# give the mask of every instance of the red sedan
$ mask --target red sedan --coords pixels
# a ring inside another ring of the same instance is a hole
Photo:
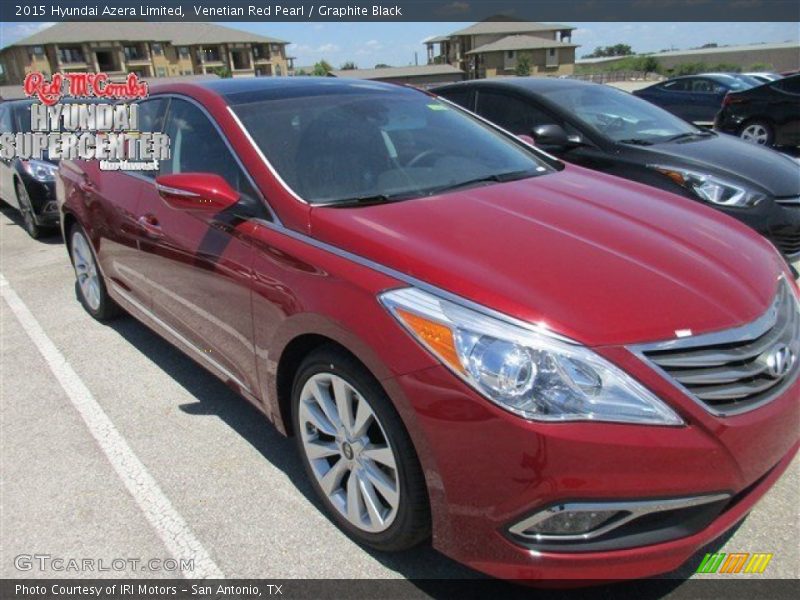
[[[379,550],[402,550],[426,540],[456,560],[496,577],[533,579],[642,577],[670,571],[742,519],[785,469],[797,451],[800,416],[800,295],[784,261],[765,240],[730,218],[669,193],[562,163],[453,105],[416,90],[378,83],[320,78],[257,78],[168,85],[140,103],[141,129],[169,134],[172,154],[155,172],[100,171],[96,162],[62,162],[58,191],[65,237],[76,274],[79,298],[91,316],[106,320],[123,309],[179,347],[251,401],[283,432],[294,437],[314,488],[334,520],[350,537]]]

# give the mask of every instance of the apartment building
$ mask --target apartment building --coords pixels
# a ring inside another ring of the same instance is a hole
[[[439,36],[425,40],[428,64],[450,64],[464,71],[470,79],[508,75],[515,74],[520,58],[524,55],[529,62],[531,75],[568,75],[574,72],[576,44],[572,43],[572,32],[575,28],[568,25],[506,20],[502,21],[493,20],[480,22],[447,35]]]
[[[292,59],[286,56],[286,41],[208,23],[119,23],[69,22],[56,24],[0,50],[0,64],[7,84],[20,84],[28,72],[37,71],[47,74],[74,71],[103,71],[112,76],[123,76],[132,72],[144,77],[170,77],[216,73],[236,77],[292,75]]]

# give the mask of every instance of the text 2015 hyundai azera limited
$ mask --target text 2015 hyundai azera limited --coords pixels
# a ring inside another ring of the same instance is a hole
[[[336,524],[358,541],[381,550],[401,550],[431,538],[436,549],[480,571],[504,578],[630,578],[670,571],[742,519],[785,469],[798,448],[800,413],[800,316],[797,287],[778,253],[758,235],[726,216],[665,192],[558,162],[460,109],[415,90],[377,83],[305,78],[262,78],[164,86],[140,104],[141,127],[168,133],[173,153],[156,174],[99,171],[96,163],[64,162],[58,192],[80,299],[90,314],[103,320],[123,308],[178,346],[260,408],[281,431],[294,435],[310,480]]]

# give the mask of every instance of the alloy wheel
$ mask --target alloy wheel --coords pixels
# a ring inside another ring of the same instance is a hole
[[[319,373],[308,379],[301,390],[298,414],[302,447],[318,485],[328,500],[349,523],[365,532],[378,533],[388,529],[396,517],[400,503],[399,475],[395,454],[382,425],[366,398],[344,379],[331,373]]]
[[[758,123],[749,125],[743,129],[740,135],[742,140],[760,145],[766,145],[769,138],[769,133],[765,126]]]
[[[75,231],[72,236],[71,251],[77,279],[82,295],[92,311],[97,311],[100,307],[101,297],[100,284],[96,265],[93,254],[85,237],[80,231]]]
[[[23,219],[25,230],[34,238],[38,233],[38,227],[36,223],[31,202],[27,190],[23,184],[17,184],[17,192],[19,211]]]

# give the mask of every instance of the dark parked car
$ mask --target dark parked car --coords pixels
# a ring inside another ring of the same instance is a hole
[[[633,94],[665,109],[688,121],[699,123],[711,123],[719,110],[726,93],[748,89],[759,84],[757,80],[736,74],[703,74],[674,78],[633,92]]]
[[[739,136],[743,140],[761,145],[772,146],[800,146],[800,75],[795,75],[747,90],[730,93],[724,98],[722,108],[717,115],[714,127],[719,131]]]
[[[57,186],[62,223],[82,305],[97,319],[110,318],[121,306],[198,361],[257,406],[286,434],[293,435],[312,488],[332,519],[355,540],[379,550],[404,550],[426,540],[452,558],[494,576],[518,579],[622,579],[670,572],[740,522],[788,467],[800,446],[800,292],[783,260],[765,240],[737,222],[665,192],[558,161],[454,106],[420,91],[384,83],[318,78],[259,77],[157,86],[141,105],[141,121],[170,135],[172,155],[154,172],[100,171],[96,162],[63,161]],[[263,535],[270,523],[253,523],[253,536]]]
[[[800,257],[800,165],[775,151],[750,145],[736,139],[700,129],[647,102],[609,86],[570,80],[543,78],[515,78],[499,80],[473,81],[436,88],[433,92],[464,106],[513,133],[531,135],[538,146],[570,162],[673,192],[712,206],[744,222],[769,238],[789,257]]]
[[[20,212],[26,230],[31,237],[37,238],[48,229],[55,230],[59,222],[59,215],[55,197],[54,182],[57,166],[54,162],[47,160],[36,160],[4,159],[0,157],[0,198]],[[30,131],[30,106],[33,100],[14,100],[0,103],[0,133],[14,133]]]

